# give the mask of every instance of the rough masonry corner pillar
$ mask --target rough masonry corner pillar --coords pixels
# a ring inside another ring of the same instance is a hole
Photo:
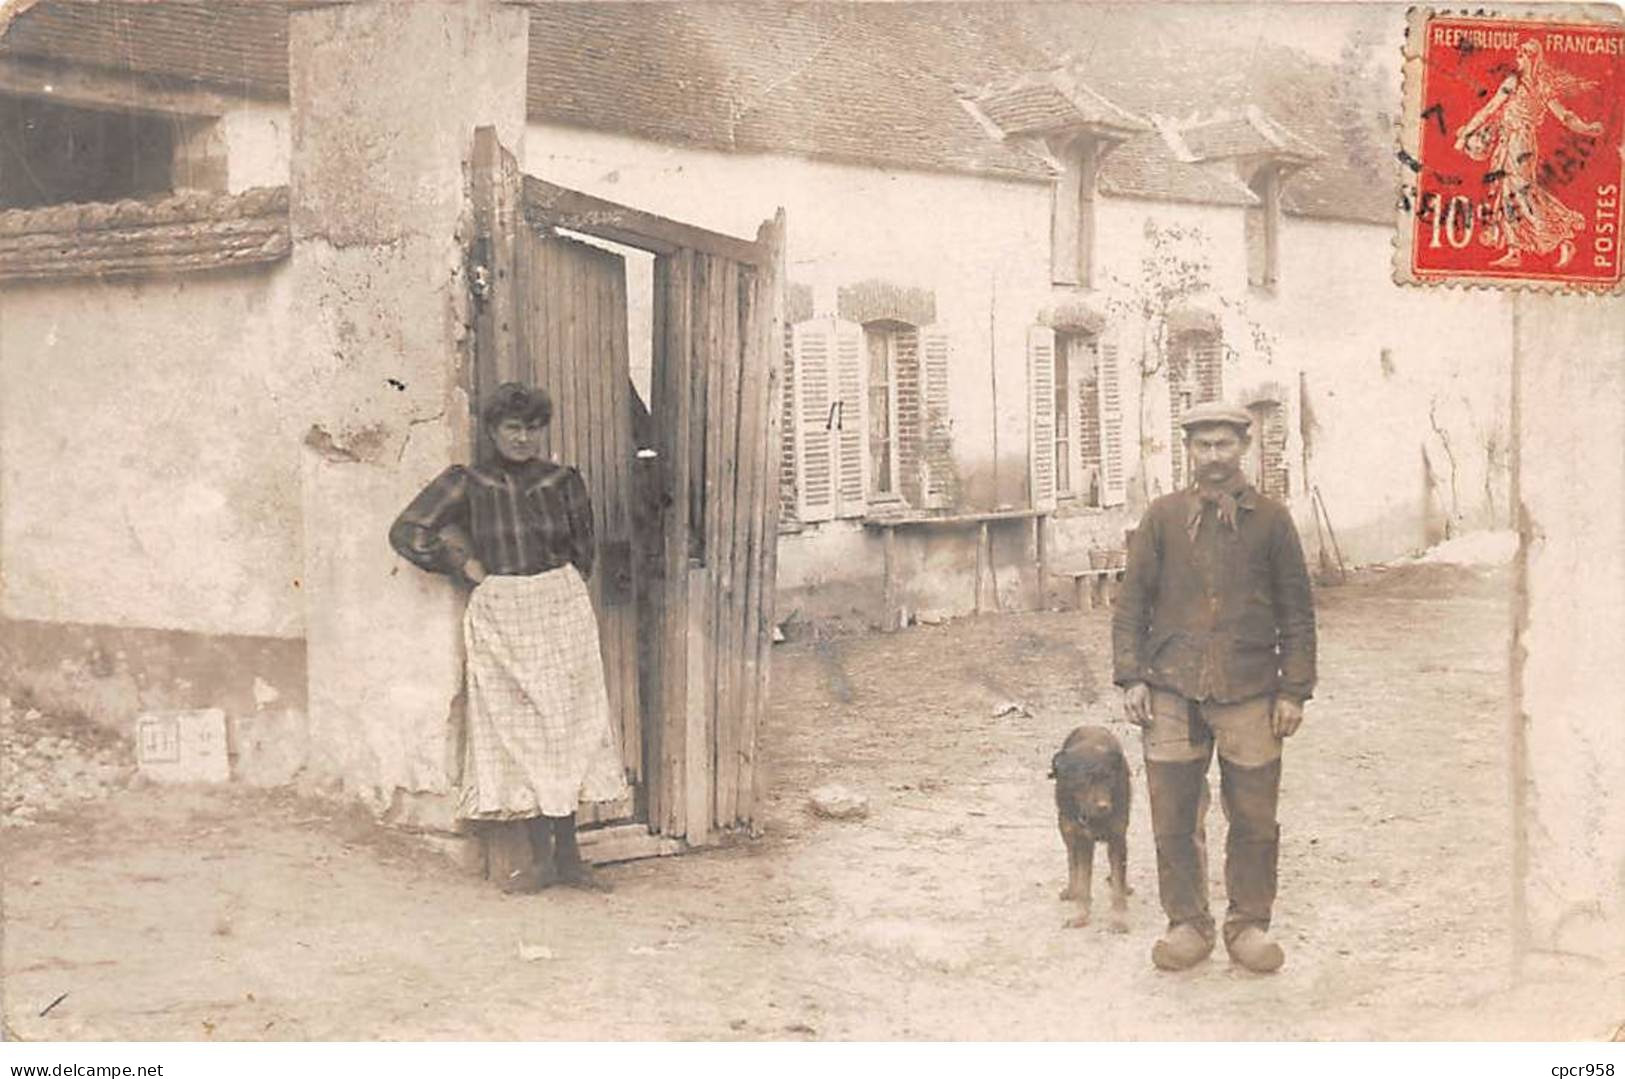
[[[295,334],[287,362],[298,371],[308,414],[301,474],[312,775],[404,823],[449,828],[455,702],[461,686],[460,597],[445,579],[423,573],[395,556],[386,539],[391,520],[420,487],[453,461],[467,460],[470,437],[464,373],[471,368],[461,242],[468,229],[466,189],[474,129],[493,124],[505,146],[522,147],[529,12],[492,0],[459,0],[430,4],[361,0],[345,5],[291,9],[289,20],[291,175]]]
[[[1625,699],[1625,563],[1625,454],[1625,376],[1617,343],[1625,339],[1625,310],[1613,298],[1519,294],[1514,297],[1514,398],[1515,508],[1522,537],[1514,660],[1513,797],[1516,857],[1517,941],[1520,953],[1547,953],[1625,959]]]

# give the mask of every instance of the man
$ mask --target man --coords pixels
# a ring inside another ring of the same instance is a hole
[[[1169,928],[1152,950],[1153,964],[1164,970],[1186,970],[1207,958],[1214,946],[1214,921],[1208,907],[1205,828],[1210,760],[1217,741],[1223,807],[1229,823],[1225,870],[1228,905],[1222,936],[1232,960],[1255,972],[1273,972],[1284,963],[1284,952],[1267,934],[1276,893],[1279,828],[1276,819],[1283,739],[1297,731],[1315,682],[1316,641],[1311,592],[1300,542],[1287,508],[1257,492],[1241,475],[1251,420],[1246,410],[1214,401],[1189,410],[1182,422],[1193,467],[1193,486],[1153,502],[1130,542],[1124,583],[1113,619],[1114,683],[1124,688],[1126,717],[1141,728],[1158,868],[1159,891]]]

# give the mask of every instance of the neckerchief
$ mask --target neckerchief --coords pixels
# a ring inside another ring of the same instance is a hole
[[[1238,476],[1228,488],[1205,488],[1198,484],[1192,486],[1192,492],[1196,497],[1192,499],[1186,526],[1191,543],[1196,541],[1204,508],[1210,504],[1214,506],[1220,525],[1234,531],[1237,527],[1237,510],[1247,490],[1246,480]]]

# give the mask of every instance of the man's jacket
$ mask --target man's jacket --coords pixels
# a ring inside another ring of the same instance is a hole
[[[1286,507],[1243,484],[1234,496],[1232,521],[1223,520],[1218,506],[1189,489],[1156,499],[1130,541],[1124,582],[1113,617],[1114,682],[1121,686],[1141,681],[1195,699],[1230,703],[1274,692],[1304,701],[1312,695],[1316,676],[1316,634],[1311,591],[1299,537]]]

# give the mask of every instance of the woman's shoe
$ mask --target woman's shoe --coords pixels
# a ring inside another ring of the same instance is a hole
[[[502,891],[507,894],[535,894],[559,882],[557,874],[552,871],[551,867],[534,865],[529,867],[513,871],[500,885]]]

